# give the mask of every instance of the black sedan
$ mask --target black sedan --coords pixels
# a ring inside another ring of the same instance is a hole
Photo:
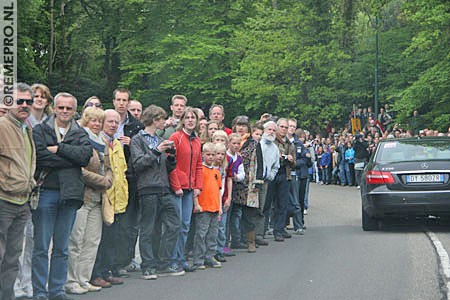
[[[422,138],[389,139],[381,141],[364,170],[361,180],[362,216],[362,227],[365,231],[378,229],[381,219],[389,217],[426,217],[430,216],[441,217],[450,217],[450,137],[426,137]]]

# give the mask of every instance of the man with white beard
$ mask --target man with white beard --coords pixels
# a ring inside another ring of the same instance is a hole
[[[268,185],[270,181],[274,180],[280,166],[280,154],[279,149],[274,143],[276,136],[277,127],[276,123],[272,121],[269,121],[264,124],[264,131],[262,138],[260,142],[261,150],[263,158],[263,174],[264,184],[261,185],[259,196],[259,204],[260,210],[259,215],[262,217],[255,218],[256,232],[256,239],[258,244],[267,243],[264,239],[265,227],[264,225],[265,221],[263,210],[264,210],[266,200]]]

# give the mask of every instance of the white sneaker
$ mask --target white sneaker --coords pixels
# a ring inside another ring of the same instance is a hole
[[[298,229],[294,231],[294,234],[300,235],[304,235],[305,234],[303,229]]]
[[[97,292],[101,290],[102,288],[99,286],[95,286],[89,283],[85,283],[85,284],[81,286],[82,285],[79,285],[83,288],[88,290],[88,292]]]
[[[81,287],[78,283],[74,283],[67,286],[65,286],[65,290],[67,294],[73,294],[78,295],[85,294],[89,291],[87,290],[89,289]]]
[[[309,210],[305,209],[303,214],[306,215],[308,215],[308,211]]]
[[[273,235],[273,230],[274,229],[270,228],[266,231],[265,235]]]

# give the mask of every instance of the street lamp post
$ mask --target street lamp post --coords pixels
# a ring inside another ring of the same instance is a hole
[[[374,110],[375,116],[378,116],[378,102],[379,98],[378,91],[378,58],[379,54],[378,35],[378,16],[376,16],[375,19],[375,30],[376,28],[375,45],[376,49],[375,56],[375,61],[374,80]]]

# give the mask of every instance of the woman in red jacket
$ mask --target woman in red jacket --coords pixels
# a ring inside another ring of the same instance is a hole
[[[175,170],[170,174],[170,180],[171,186],[174,192],[179,199],[179,208],[182,225],[176,248],[172,258],[176,267],[181,268],[188,272],[196,270],[188,265],[185,259],[185,247],[190,226],[191,218],[193,210],[193,198],[198,196],[202,188],[202,167],[201,142],[196,132],[199,121],[197,113],[192,107],[188,107],[183,113],[177,127],[177,131],[171,135],[170,140],[174,142],[174,146],[176,150],[176,160],[177,162]]]

